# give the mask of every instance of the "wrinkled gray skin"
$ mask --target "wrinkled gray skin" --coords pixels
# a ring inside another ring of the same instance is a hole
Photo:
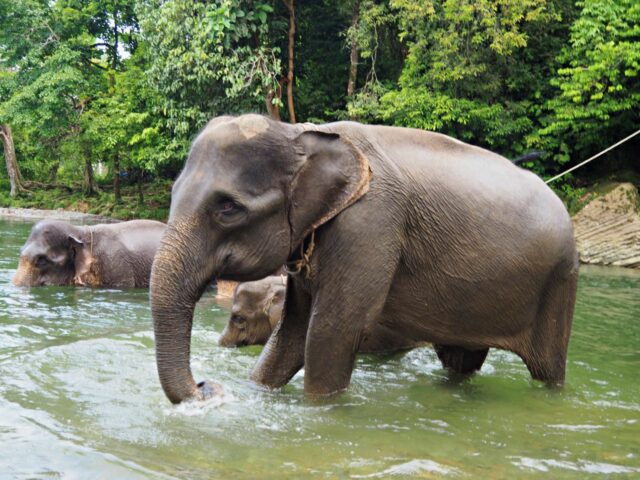
[[[223,117],[212,120],[194,141],[185,167],[173,188],[169,225],[153,265],[150,295],[156,342],[157,365],[163,390],[172,402],[205,398],[211,386],[206,382],[196,385],[190,369],[190,340],[193,309],[210,277],[249,282],[266,276],[287,261],[294,270],[303,250],[310,261],[298,274],[289,274],[283,318],[271,336],[250,376],[254,381],[270,388],[283,387],[304,364],[304,390],[310,396],[333,394],[348,387],[357,350],[375,328],[383,328],[409,340],[433,342],[444,367],[464,374],[480,368],[490,347],[513,351],[522,358],[534,378],[553,384],[563,384],[578,274],[578,263],[570,218],[560,199],[536,176],[498,155],[439,134],[417,130],[343,122],[321,125],[278,123],[254,114],[235,118]]]
[[[284,305],[286,289],[286,277],[277,275],[251,282],[245,282],[238,285],[234,293],[229,321],[219,340],[219,345],[226,347],[237,347],[249,345],[265,345],[280,320]],[[415,342],[398,335],[381,325],[373,331],[371,335],[365,338],[359,348],[358,353],[365,353],[386,354],[409,350],[423,344],[423,342]]]
[[[36,224],[22,249],[18,269],[12,281],[19,286],[63,285],[82,285],[94,287],[148,287],[152,262],[166,227],[164,223],[147,220],[137,220],[112,224],[103,224],[91,226],[76,226],[64,221],[45,220]]]
[[[237,286],[234,293],[229,321],[219,340],[219,345],[227,347],[251,345],[264,345],[268,339],[281,317],[283,308],[286,289],[286,277],[278,276],[270,276],[260,280],[242,283]]]

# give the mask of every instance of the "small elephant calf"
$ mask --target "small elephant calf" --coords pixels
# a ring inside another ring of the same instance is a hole
[[[102,224],[90,226],[76,226],[64,221],[45,220],[36,224],[21,251],[18,269],[11,282],[18,286],[66,285],[84,285],[94,287],[148,287],[152,262],[166,228],[164,223],[148,220],[136,220],[112,224]]]
[[[219,340],[219,345],[227,347],[250,345],[264,345],[268,339],[281,317],[283,308],[286,290],[286,277],[278,276],[271,276],[255,281],[240,283],[235,290],[229,321]]]

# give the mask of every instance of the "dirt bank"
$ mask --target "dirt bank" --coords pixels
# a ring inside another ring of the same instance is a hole
[[[120,221],[109,217],[59,209],[60,210],[29,209],[27,208],[0,208],[0,219],[31,220],[35,221],[45,219],[63,220],[75,223],[113,223]]]
[[[601,265],[610,265],[634,268],[640,268],[640,225],[639,198],[637,189],[630,183],[615,184],[607,193],[598,196],[591,201],[573,217],[574,229],[581,263]]]

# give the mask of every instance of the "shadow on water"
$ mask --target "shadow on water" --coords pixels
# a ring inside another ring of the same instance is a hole
[[[155,368],[152,330],[146,291],[58,288],[20,289],[10,284],[21,246],[29,232],[30,224],[0,222],[0,468],[1,476],[25,478],[261,478],[302,477],[359,478],[417,477],[526,478],[545,473],[554,478],[637,478],[640,474],[640,387],[638,383],[640,323],[640,274],[626,270],[595,268],[582,269],[565,389],[553,391],[532,380],[520,358],[508,352],[491,351],[481,373],[465,378],[450,377],[441,368],[434,350],[427,347],[383,358],[367,355],[358,358],[350,389],[339,396],[315,402],[304,400],[302,371],[282,391],[266,391],[246,380],[261,348],[223,349],[216,344],[229,314],[208,293],[197,308],[193,334],[192,367],[197,380],[211,378],[225,385],[225,397],[204,403],[170,406],[160,389]]]

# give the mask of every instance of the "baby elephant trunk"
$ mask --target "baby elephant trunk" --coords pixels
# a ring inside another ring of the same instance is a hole
[[[38,272],[32,264],[25,256],[21,256],[19,262],[18,268],[15,274],[12,279],[12,283],[17,286],[32,286],[36,284],[38,276]]]

